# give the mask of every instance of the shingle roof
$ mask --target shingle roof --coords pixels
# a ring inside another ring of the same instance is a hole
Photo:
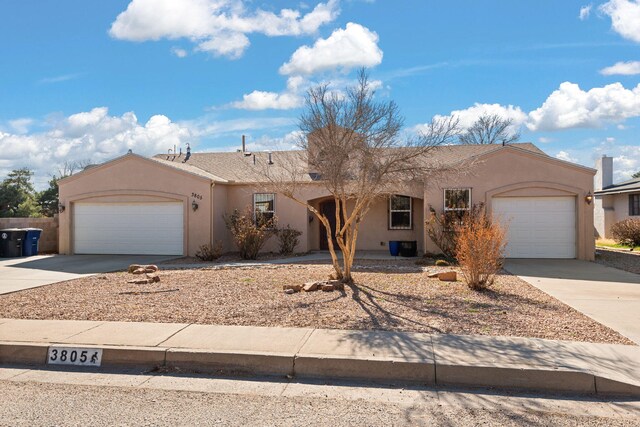
[[[640,191],[640,178],[635,178],[628,180],[621,183],[612,185],[607,187],[602,190],[596,191],[595,194],[600,195],[611,194],[632,192],[636,191]]]
[[[183,163],[184,157],[176,157],[165,154],[154,155],[153,159],[164,164],[168,164],[182,168],[189,167],[191,171],[197,169],[213,176],[213,181],[222,182],[247,183],[264,181],[263,169],[259,166],[268,163],[268,154],[264,152],[258,152],[245,155],[239,152],[210,152],[208,153],[193,153],[188,161]],[[436,147],[430,154],[429,162],[447,166],[504,148],[500,145],[452,145]],[[301,151],[273,151],[272,155],[273,165],[269,167],[271,173],[286,173],[287,168],[281,166],[294,163],[299,164],[306,161]],[[537,154],[548,156],[532,143],[515,143],[511,146]],[[314,180],[309,176],[304,179],[310,182]]]

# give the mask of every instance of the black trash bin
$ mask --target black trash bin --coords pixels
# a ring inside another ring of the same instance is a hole
[[[38,255],[39,245],[39,240],[43,229],[35,228],[27,228],[23,229],[26,233],[22,248],[22,256],[31,256]]]
[[[400,244],[400,255],[403,257],[413,257],[417,256],[417,241],[401,241]]]
[[[12,229],[4,229],[0,230],[0,257],[18,257],[22,256],[22,249],[26,232],[25,230],[14,228]]]

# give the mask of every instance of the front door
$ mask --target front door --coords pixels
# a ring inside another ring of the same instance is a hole
[[[322,202],[319,207],[321,212],[324,216],[328,218],[332,230],[331,234],[333,238],[333,242],[334,248],[338,248],[336,238],[335,240],[336,217],[335,212],[336,208],[336,204],[335,200],[327,200],[329,201]],[[324,224],[320,221],[320,250],[327,250],[329,249],[328,245],[327,232]]]

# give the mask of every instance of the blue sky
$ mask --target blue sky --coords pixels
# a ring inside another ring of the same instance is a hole
[[[396,100],[405,116],[408,130],[416,129],[436,115],[456,114],[464,125],[486,111],[511,117],[522,132],[521,140],[534,142],[548,154],[590,166],[602,154],[615,155],[616,178],[624,179],[640,168],[640,143],[637,136],[640,119],[640,0],[580,1],[539,0],[535,2],[499,0],[434,1],[332,0],[298,2],[221,0],[45,1],[0,1],[0,148],[0,177],[13,168],[25,166],[35,169],[39,187],[66,161],[87,160],[98,162],[124,154],[128,149],[147,155],[190,142],[196,151],[235,149],[245,133],[253,150],[290,148],[304,89],[321,82],[330,82],[338,88],[350,82],[359,66],[369,66],[380,97]]]

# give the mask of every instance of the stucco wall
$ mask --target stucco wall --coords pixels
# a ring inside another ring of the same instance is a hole
[[[594,237],[593,204],[589,205],[583,199],[589,192],[593,193],[593,177],[595,172],[525,152],[516,149],[498,150],[484,158],[476,164],[459,172],[428,181],[425,190],[425,211],[431,205],[440,213],[444,208],[443,193],[444,188],[468,187],[472,189],[472,204],[483,202],[490,215],[493,197],[559,196],[575,196],[577,212],[576,230],[577,242],[576,254],[579,259],[593,260],[595,248]],[[439,252],[438,248],[424,235],[425,246],[428,251]]]
[[[622,194],[618,194],[598,196],[596,200],[601,199],[603,208],[602,209],[596,204],[596,222],[599,233],[605,238],[613,238],[610,231],[612,226],[617,222],[630,218],[640,219],[640,216],[629,216],[629,193]]]
[[[57,216],[52,218],[0,218],[0,229],[9,228],[39,228],[43,230],[39,241],[39,253],[54,253],[58,251],[58,220]]]
[[[135,155],[128,155],[108,163],[84,171],[60,182],[59,200],[67,208],[59,216],[59,251],[63,254],[73,253],[73,218],[74,204],[80,202],[134,202],[157,201],[179,201],[183,203],[185,228],[184,239],[184,254],[194,255],[200,246],[212,241],[211,213],[212,205],[212,194],[211,185],[208,179],[175,169]],[[194,199],[200,207],[194,212],[191,206]],[[197,194],[197,199],[191,196]]]

